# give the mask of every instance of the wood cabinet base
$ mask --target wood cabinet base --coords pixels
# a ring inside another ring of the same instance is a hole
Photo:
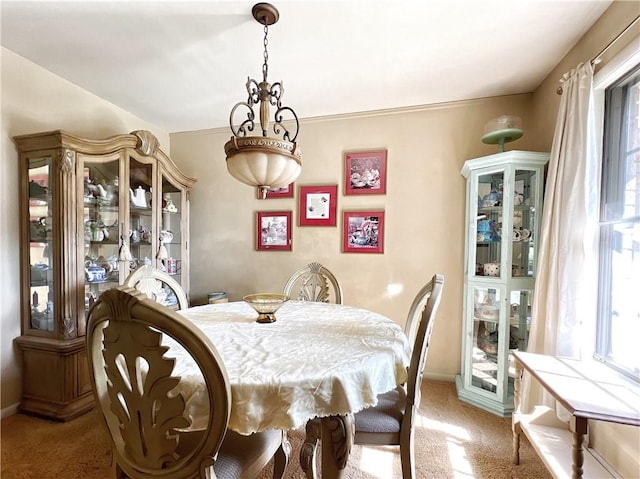
[[[94,407],[94,400],[91,388],[84,339],[60,340],[30,336],[19,336],[15,341],[22,353],[23,377],[23,386],[22,401],[18,408],[19,412],[41,416],[62,421],[70,420],[87,412]]]

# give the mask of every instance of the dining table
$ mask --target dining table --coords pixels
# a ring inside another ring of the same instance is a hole
[[[302,427],[311,419],[320,417],[322,478],[343,478],[353,442],[353,413],[376,404],[378,395],[390,391],[406,381],[411,347],[401,327],[389,317],[358,307],[328,303],[289,300],[277,310],[275,323],[256,323],[258,313],[243,301],[196,306],[177,312],[199,327],[215,346],[225,366],[231,390],[231,410],[227,428],[245,435],[269,429],[293,430]],[[201,427],[198,418],[206,418],[208,407],[202,378],[193,373],[188,358],[180,358],[180,350],[172,352],[177,362],[173,373],[181,377],[180,391],[185,399],[187,412],[192,418],[192,428]]]

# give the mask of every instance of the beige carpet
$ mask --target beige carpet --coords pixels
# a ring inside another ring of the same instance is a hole
[[[442,478],[468,479],[473,478],[499,479],[503,478],[546,479],[551,477],[524,437],[521,442],[521,465],[511,465],[511,450],[512,438],[509,419],[503,419],[459,401],[452,383],[425,381],[423,385],[423,396],[416,433],[417,479]],[[111,477],[109,443],[98,416],[95,410],[77,419],[63,424],[20,414],[1,420],[0,475],[1,479],[99,479]],[[396,448],[388,447],[375,448],[356,446],[352,452],[346,475],[350,479],[401,479],[400,458]],[[286,479],[302,479],[303,475],[297,460],[303,436],[302,429],[289,434],[293,448],[292,459],[286,475]],[[267,468],[258,479],[271,478],[271,469]]]

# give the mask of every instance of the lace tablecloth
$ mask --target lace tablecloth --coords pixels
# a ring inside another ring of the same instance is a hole
[[[375,404],[377,396],[406,381],[410,354],[410,346],[400,326],[382,315],[350,306],[311,302],[289,301],[278,310],[276,323],[264,324],[256,323],[257,313],[243,301],[194,307],[178,312],[191,320],[208,336],[220,353],[229,377],[232,395],[232,403],[229,428],[241,434],[248,434],[267,429],[295,429],[305,424],[310,418],[351,413]],[[199,411],[207,407],[201,379],[189,378],[188,363],[178,357],[175,373],[182,376],[181,391],[187,400],[187,409],[194,421],[192,427],[198,427]],[[177,356],[172,352],[166,356]]]

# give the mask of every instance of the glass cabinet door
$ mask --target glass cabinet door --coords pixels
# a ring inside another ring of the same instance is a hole
[[[476,217],[477,229],[475,244],[475,276],[501,276],[501,247],[502,235],[504,170],[492,173],[479,175],[477,186],[477,213]]]
[[[29,329],[54,332],[54,313],[55,303],[53,275],[55,265],[53,260],[54,236],[53,205],[52,161],[52,157],[30,158],[28,164],[28,203],[29,225],[28,231],[29,247],[29,258],[30,314]]]
[[[470,359],[470,365],[471,385],[495,394],[498,390],[499,378],[499,363],[498,358],[500,350],[501,318],[505,315],[501,311],[501,305],[504,294],[500,289],[485,287],[473,287],[473,301],[474,309],[473,314],[472,347]]]
[[[536,170],[516,169],[515,174],[513,205],[513,213],[511,241],[512,242],[511,253],[512,277],[534,277],[534,251],[535,241],[534,234],[538,220],[536,210],[539,175]]]
[[[157,258],[160,262],[161,269],[174,277],[182,285],[182,256],[183,236],[182,231],[183,191],[171,183],[171,182],[166,176],[162,175],[162,206],[160,236],[160,245]]]
[[[83,191],[82,219],[84,252],[84,309],[86,315],[95,301],[102,292],[118,284],[120,272],[120,264],[118,260],[119,237],[122,223],[119,207],[120,186],[119,182],[120,172],[120,158],[117,154],[111,157],[88,157],[84,159],[82,171]]]
[[[471,341],[470,363],[471,386],[502,396],[506,392],[507,397],[513,394],[514,370],[512,352],[519,350],[525,351],[527,343],[531,319],[532,291],[528,290],[514,290],[506,293],[499,288],[476,286],[473,290],[473,325]],[[504,349],[508,351],[508,378],[507,389],[503,392],[500,386],[501,366],[501,353]],[[504,312],[502,304],[506,304]]]
[[[132,258],[130,265],[130,272],[145,264],[154,264],[156,253],[154,246],[155,235],[157,230],[156,223],[153,213],[153,203],[154,177],[155,169],[153,164],[143,162],[130,157],[129,174],[130,182],[128,186],[129,204],[129,212],[128,229],[130,251]]]

